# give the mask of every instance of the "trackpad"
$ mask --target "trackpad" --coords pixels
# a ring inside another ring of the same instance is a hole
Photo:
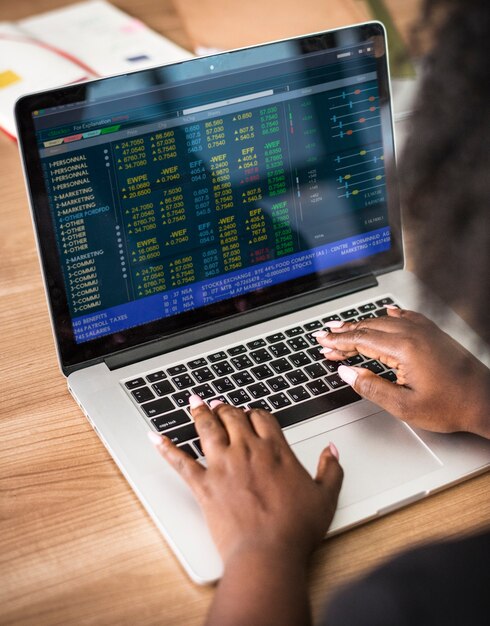
[[[442,464],[435,455],[430,452],[411,429],[384,411],[297,443],[291,447],[310,474],[315,475],[319,456],[324,447],[331,441],[339,448],[341,464],[344,470],[344,480],[339,500],[339,508],[350,505],[414,479],[422,475],[440,468]]]

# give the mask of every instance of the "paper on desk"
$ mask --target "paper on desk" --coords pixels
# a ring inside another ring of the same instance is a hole
[[[103,0],[91,0],[23,20],[19,24],[39,40],[47,42],[69,52],[81,60],[101,76],[124,72],[185,59],[193,56],[187,51],[153,31],[140,21],[130,16]]]

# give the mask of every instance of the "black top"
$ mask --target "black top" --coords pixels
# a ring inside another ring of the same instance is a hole
[[[322,622],[322,626],[453,626],[488,626],[490,622],[490,529],[482,534],[459,540],[442,542],[421,547],[398,556],[361,579],[342,589],[333,599]]]

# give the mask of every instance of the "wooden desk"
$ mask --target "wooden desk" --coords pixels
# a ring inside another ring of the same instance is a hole
[[[67,391],[65,381],[58,370],[16,145],[4,137],[0,138],[0,252],[1,386],[0,461],[0,624],[6,625],[155,625],[190,626],[202,624],[214,589],[198,587],[189,580]],[[471,531],[488,522],[490,478],[488,473],[412,506],[325,542],[318,551],[311,569],[310,590],[316,616],[334,587],[371,567],[398,550],[424,540]],[[168,0],[120,1],[116,3],[182,44],[186,43],[185,34]],[[1,0],[0,19],[12,19],[60,5],[58,0],[21,0],[8,4]]]

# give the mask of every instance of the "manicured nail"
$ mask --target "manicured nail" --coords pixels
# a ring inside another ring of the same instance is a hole
[[[316,338],[324,337],[328,334],[327,331],[323,330],[318,330],[320,331],[314,331],[316,332],[312,333],[312,336]]]
[[[161,445],[163,441],[163,437],[157,433],[153,431],[148,431],[147,434],[149,440],[156,446],[157,446]]]
[[[320,353],[325,354],[326,354],[330,353],[334,351],[332,348],[324,347],[320,350]]]
[[[329,321],[324,324],[326,328],[341,328],[344,324],[344,322],[339,320],[331,320],[333,321]]]
[[[329,446],[330,450],[332,454],[337,460],[338,462],[339,458],[339,452],[337,448],[332,441],[331,443],[330,441]]]
[[[388,304],[384,306],[386,309],[395,310],[399,309],[398,305]]]
[[[209,404],[210,408],[214,409],[215,408],[225,403],[217,399],[213,399]]]
[[[341,365],[338,368],[338,375],[347,383],[352,386],[355,382],[358,376],[358,372],[357,368],[349,366]]]
[[[190,408],[192,409],[197,408],[204,405],[204,402],[201,397],[196,394],[191,394],[193,395],[190,395],[188,400]]]

